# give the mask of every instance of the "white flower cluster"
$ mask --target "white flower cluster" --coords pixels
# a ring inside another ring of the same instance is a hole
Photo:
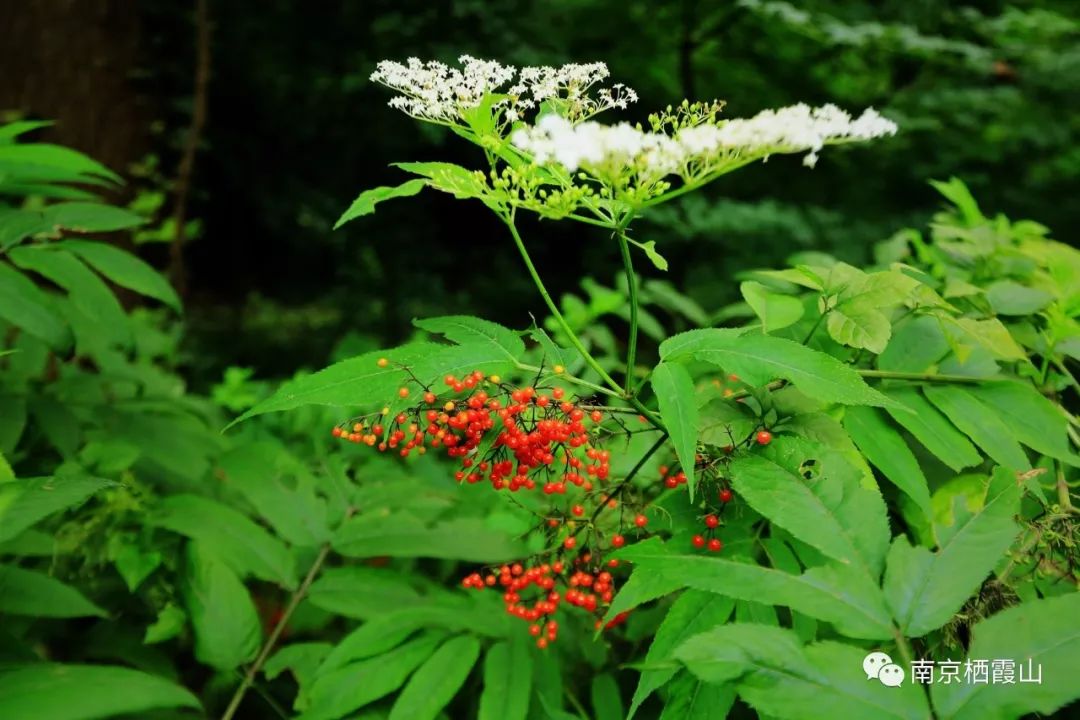
[[[412,57],[404,64],[392,61],[380,61],[371,79],[402,93],[389,101],[391,106],[419,119],[441,122],[452,122],[459,118],[461,109],[478,106],[484,96],[490,93],[504,93],[511,96],[498,104],[510,123],[520,119],[522,111],[536,108],[541,103],[548,100],[562,100],[566,102],[565,112],[570,117],[585,118],[607,109],[616,108],[625,109],[629,103],[637,101],[637,94],[621,83],[589,93],[594,85],[609,77],[606,63],[570,64],[555,68],[546,66],[517,68],[464,55],[459,58],[460,70],[437,61],[424,62]],[[500,89],[516,78],[515,82],[506,90]]]
[[[572,172],[584,167],[608,175],[620,168],[643,179],[658,179],[672,173],[688,175],[691,167],[703,168],[706,173],[727,161],[765,157],[771,154],[810,151],[803,163],[813,167],[819,150],[828,144],[867,140],[896,133],[896,125],[870,108],[856,119],[833,104],[814,109],[803,104],[780,109],[765,111],[751,118],[729,120],[686,127],[672,134],[646,132],[627,124],[605,125],[594,122],[573,124],[558,116],[546,115],[534,127],[518,130],[511,137],[511,142],[541,165],[554,162]]]
[[[416,58],[409,58],[406,64],[381,60],[370,79],[403,93],[390,100],[389,105],[417,118],[438,121],[450,121],[458,117],[460,107],[476,107],[487,93],[494,92],[517,74],[515,68],[465,55],[459,58],[462,68],[452,68],[443,63],[435,61],[423,62]]]
[[[531,155],[537,164],[557,163],[572,173],[582,167],[605,174],[618,174],[629,168],[658,178],[679,170],[683,155],[676,140],[664,134],[644,132],[626,123],[607,125],[591,121],[575,124],[560,116],[550,114],[542,117],[534,127],[520,129],[511,135],[511,141],[515,146]]]
[[[737,154],[738,156],[809,151],[803,162],[812,168],[817,161],[817,154],[825,145],[851,141],[864,141],[896,133],[897,125],[870,108],[856,118],[838,107],[830,104],[815,108],[801,104],[774,110],[766,110],[748,119],[736,119],[683,129],[676,137],[680,144],[691,155]]]

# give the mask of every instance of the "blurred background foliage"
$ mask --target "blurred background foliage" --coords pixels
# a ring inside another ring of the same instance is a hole
[[[671,264],[668,273],[648,268],[710,309],[732,300],[737,286],[726,279],[741,270],[779,264],[794,252],[822,249],[854,264],[868,259],[870,244],[908,226],[924,224],[940,203],[926,180],[954,175],[964,180],[985,209],[1041,220],[1059,240],[1072,243],[1079,225],[1074,199],[1080,186],[1080,14],[1070,1],[955,3],[942,0],[887,0],[875,3],[674,0],[668,3],[633,0],[422,0],[204,2],[202,19],[197,4],[160,0],[45,0],[6,7],[10,38],[0,49],[6,80],[0,87],[0,109],[15,117],[58,119],[34,138],[76,146],[129,178],[126,201],[158,222],[135,238],[141,255],[186,277],[187,324],[183,361],[195,387],[206,389],[231,365],[247,366],[263,378],[323,364],[327,356],[400,341],[415,316],[474,312],[514,327],[525,327],[537,305],[504,229],[484,209],[431,192],[334,233],[330,226],[361,189],[400,181],[391,160],[448,160],[477,167],[464,144],[385,107],[389,94],[366,79],[379,59],[417,57],[451,60],[464,53],[520,65],[605,60],[615,79],[636,88],[642,100],[626,114],[633,121],[676,99],[724,99],[730,117],[800,101],[877,108],[901,125],[899,136],[867,147],[830,151],[812,171],[790,157],[751,167],[657,213],[651,236]],[[526,225],[538,264],[556,293],[582,292],[577,279],[585,274],[611,285],[615,247],[586,227]],[[184,181],[183,159],[200,99],[206,102],[192,174]],[[180,195],[187,240],[181,258],[170,257]],[[200,29],[210,41],[203,59],[197,51]],[[200,63],[207,83],[199,98]]]

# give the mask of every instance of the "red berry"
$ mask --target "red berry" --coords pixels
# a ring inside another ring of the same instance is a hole
[[[566,538],[563,544],[566,549],[572,549],[576,546],[576,542],[577,542],[575,537],[571,536],[571,537]]]
[[[733,494],[731,490],[727,488],[722,488],[719,493],[719,500],[724,503],[730,502],[733,498]]]
[[[706,542],[704,537],[700,535],[694,535],[692,539],[692,543],[694,547],[699,549],[705,546]]]
[[[596,410],[591,413],[590,418],[594,423],[598,423],[602,421],[604,415],[600,411]]]
[[[708,540],[708,550],[712,552],[718,552],[722,549],[723,545],[722,541],[716,538]]]
[[[757,433],[755,439],[758,444],[763,446],[769,444],[772,440],[772,434],[768,431],[763,430]]]
[[[617,534],[612,537],[611,541],[612,547],[617,548],[622,548],[625,544],[625,540],[624,536]]]
[[[715,528],[719,526],[719,520],[717,516],[711,514],[706,516],[704,521],[706,526],[711,529]]]
[[[401,398],[406,398],[409,396],[409,392],[408,388],[404,387],[403,387],[399,389],[398,393]]]
[[[638,528],[643,528],[648,524],[648,519],[645,515],[639,514],[634,518],[634,523]]]
[[[572,514],[581,517],[584,513],[584,508],[580,505],[574,505],[571,509]]]
[[[544,649],[548,646],[548,642],[547,638],[541,637],[537,639],[536,644],[539,649]]]

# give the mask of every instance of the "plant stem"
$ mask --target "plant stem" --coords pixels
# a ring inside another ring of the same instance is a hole
[[[607,498],[617,498],[628,484],[632,481],[652,456],[657,451],[665,444],[668,439],[666,430],[642,456],[635,465],[628,473],[625,478],[618,483],[611,491],[607,493]],[[590,526],[594,525],[600,513],[607,507],[607,502],[600,504],[594,512],[588,525]]]
[[[978,384],[983,382],[987,379],[958,375],[930,373],[902,372],[861,369],[856,370],[862,378],[935,382],[950,383],[959,383]]]
[[[625,390],[600,366],[598,362],[589,352],[576,334],[571,328],[547,290],[535,267],[520,235],[515,226],[513,215],[504,216],[504,221],[510,231],[521,256],[533,281],[553,316],[559,324],[576,350],[580,353],[590,367],[614,390],[622,396],[626,395]]]
[[[803,345],[807,345],[821,325],[825,319],[829,311],[827,310],[821,314],[806,336],[802,342]]]
[[[625,233],[625,221],[616,226],[615,232],[618,241],[628,288],[630,307],[630,325],[626,361],[626,374],[625,385],[627,394],[632,396],[634,392],[634,369],[636,365],[636,356],[638,329],[638,304],[636,276],[634,272],[629,247]]]
[[[326,560],[331,549],[329,544],[323,546],[301,584],[290,599],[280,618],[272,630],[256,660],[249,668],[220,720],[232,720],[240,705],[247,691],[253,684],[256,676],[266,662],[295,610],[306,595]]]
[[[622,395],[606,387],[598,385],[572,375],[565,373],[556,373],[546,370],[546,375],[559,378],[567,382],[591,389],[595,392],[604,395],[615,398],[622,399]],[[542,368],[522,363],[518,363],[517,368],[523,371],[535,373],[543,372]]]
[[[910,669],[913,658],[911,647],[902,632],[897,627],[893,631],[895,642],[906,667]]]

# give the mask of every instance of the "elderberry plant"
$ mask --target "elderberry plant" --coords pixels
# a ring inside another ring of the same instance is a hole
[[[312,404],[362,408],[332,429],[333,437],[406,458],[440,452],[456,464],[446,475],[468,488],[490,487],[507,513],[527,520],[519,557],[493,545],[460,582],[468,590],[498,589],[508,614],[523,621],[539,649],[551,648],[568,621],[599,633],[630,624],[633,609],[655,602],[666,612],[644,661],[629,713],[662,696],[664,717],[723,717],[738,697],[766,717],[815,718],[826,703],[838,717],[1008,717],[1054,710],[1078,695],[1064,668],[1080,656],[1080,642],[1053,640],[1075,629],[1076,579],[1074,486],[1079,424],[1062,399],[1078,386],[1070,368],[1080,336],[1080,253],[1047,239],[1041,227],[984,216],[959,180],[936,185],[957,209],[938,218],[929,240],[909,231],[879,246],[877,266],[864,270],[820,255],[785,270],[752,272],[739,287],[746,302],[723,315],[748,318],[743,326],[699,328],[667,337],[639,353],[644,314],[634,250],[641,250],[660,271],[668,266],[654,243],[634,238],[634,222],[651,210],[755,161],[797,153],[811,169],[825,148],[893,135],[897,126],[871,109],[855,117],[834,106],[793,106],[738,120],[724,117],[722,102],[684,102],[650,115],[646,126],[596,119],[637,100],[630,87],[611,85],[603,63],[520,69],[462,56],[459,68],[432,61],[381,62],[371,79],[396,91],[390,106],[478,146],[475,168],[441,162],[399,163],[415,179],[361,193],[337,226],[373,212],[379,202],[432,189],[482,203],[502,221],[550,315],[554,337],[539,325],[520,332],[474,317],[450,316],[414,321],[418,330],[450,342],[426,340],[363,355],[293,381],[240,418]],[[627,323],[618,356],[599,352],[550,295],[518,227],[525,213],[590,225],[618,251],[624,277]],[[1048,675],[1038,690],[905,684],[898,689],[866,678],[861,658],[883,648],[909,673],[915,659],[1001,655],[1042,659]],[[379,518],[361,510],[341,527],[351,548]],[[447,664],[436,652],[431,673]],[[497,666],[505,647],[488,654]]]

